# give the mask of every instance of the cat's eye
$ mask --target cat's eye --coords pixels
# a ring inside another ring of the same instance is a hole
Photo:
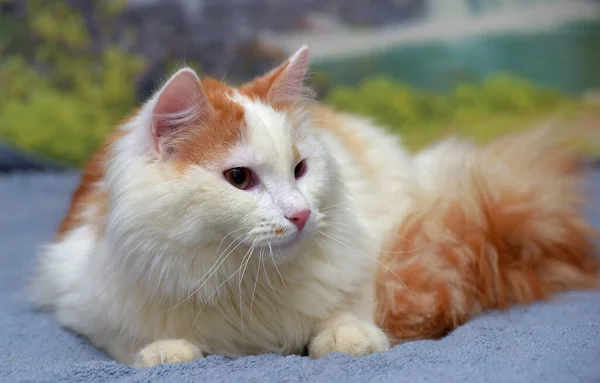
[[[299,162],[294,169],[294,174],[296,179],[297,179],[301,177],[305,174],[306,170],[306,165],[305,160],[303,160]]]
[[[230,184],[241,190],[245,190],[253,186],[254,182],[254,177],[252,171],[247,168],[241,167],[237,167],[228,170],[224,172],[224,176]]]

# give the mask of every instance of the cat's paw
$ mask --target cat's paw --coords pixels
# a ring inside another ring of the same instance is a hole
[[[343,324],[325,330],[316,336],[310,344],[309,349],[309,356],[314,359],[322,357],[332,352],[339,352],[357,356],[361,356],[379,352],[383,352],[389,349],[389,342],[385,334],[377,327],[371,323],[358,321],[354,321]]]
[[[136,356],[133,365],[138,368],[151,367],[161,364],[170,364],[187,362],[197,360],[203,356],[201,350],[196,346],[188,341],[180,339],[169,339],[156,341],[146,346],[139,351]]]

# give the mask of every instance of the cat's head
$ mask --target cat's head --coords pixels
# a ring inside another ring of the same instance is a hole
[[[302,47],[283,64],[264,75],[236,88],[210,78],[200,79],[192,69],[184,68],[175,73],[123,128],[130,133],[116,145],[117,154],[111,164],[113,199],[113,224],[131,232],[131,226],[149,231],[145,235],[166,238],[186,244],[223,240],[244,246],[285,248],[310,236],[316,231],[326,209],[335,204],[337,168],[316,134],[307,105],[303,83],[308,67],[308,48]]]

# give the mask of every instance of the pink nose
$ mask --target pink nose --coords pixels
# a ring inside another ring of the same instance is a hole
[[[297,227],[298,231],[301,231],[305,225],[311,213],[311,210],[307,209],[303,210],[301,210],[297,212],[290,216],[286,217],[289,220]]]

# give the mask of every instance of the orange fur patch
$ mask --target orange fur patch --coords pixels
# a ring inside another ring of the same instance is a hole
[[[182,140],[176,150],[178,152],[177,157],[181,165],[185,166],[192,163],[197,164],[205,164],[216,161],[224,155],[228,149],[243,139],[244,121],[245,116],[243,107],[229,98],[233,93],[233,89],[221,82],[206,76],[201,82],[206,96],[212,106],[214,112],[204,126],[195,126],[189,127],[185,140]]]
[[[377,323],[398,342],[403,340],[440,337],[485,310],[506,308],[548,298],[565,290],[600,288],[598,270],[600,265],[591,239],[598,234],[586,221],[581,211],[585,199],[583,183],[585,174],[580,156],[571,152],[558,140],[543,132],[533,132],[501,139],[485,147],[478,148],[473,161],[461,165],[467,178],[457,178],[439,187],[441,192],[426,193],[415,198],[411,214],[384,244],[380,259],[385,266],[379,268],[377,278]],[[446,195],[445,190],[457,190]]]
[[[250,82],[241,86],[239,89],[240,93],[248,98],[260,100],[264,103],[272,105],[277,110],[287,110],[291,105],[284,103],[273,103],[268,98],[269,92],[274,83],[287,67],[289,64],[289,60],[277,68],[262,76],[256,78]]]
[[[114,130],[107,138],[104,144],[88,161],[84,167],[81,177],[80,182],[73,195],[67,213],[61,222],[57,233],[56,240],[59,241],[70,231],[83,224],[84,220],[84,214],[87,209],[96,208],[97,210],[92,214],[99,224],[107,213],[108,207],[106,193],[97,187],[98,183],[103,179],[105,171],[105,162],[111,145],[117,140],[123,136],[124,132],[120,130]],[[97,229],[101,233],[103,227],[98,225]],[[133,117],[127,117],[124,121],[131,119]]]

